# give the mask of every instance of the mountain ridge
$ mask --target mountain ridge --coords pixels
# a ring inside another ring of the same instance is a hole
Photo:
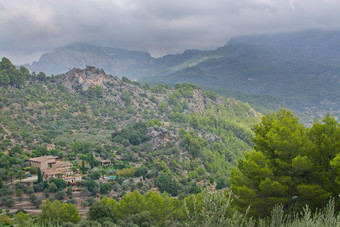
[[[72,68],[83,68],[90,65],[105,69],[108,73],[115,74],[122,74],[132,66],[132,65],[137,64],[138,68],[149,63],[152,59],[150,54],[146,52],[125,50],[123,49],[108,47],[102,47],[89,44],[82,42],[74,42],[74,43],[64,46],[56,48],[53,52],[46,53],[40,57],[39,61],[34,62],[30,65],[26,64],[25,66],[31,71],[42,71],[49,75],[53,74],[55,75],[64,73],[68,71]]]
[[[67,68],[73,68],[73,65],[84,67],[88,65],[93,65],[103,69],[109,73],[120,77],[125,76],[131,79],[154,85],[158,83],[167,83],[172,85],[185,82],[192,83],[217,91],[221,89],[242,91],[252,95],[271,95],[283,101],[276,106],[283,106],[301,112],[309,117],[310,123],[314,117],[322,118],[327,112],[340,118],[340,106],[336,104],[340,99],[340,92],[338,88],[340,84],[340,31],[309,30],[300,32],[236,37],[228,41],[226,45],[216,49],[203,51],[197,50],[186,50],[182,54],[168,55],[158,58],[154,58],[146,52],[127,52],[123,50],[113,58],[108,57],[104,49],[99,47],[86,58],[78,57],[87,54],[87,52],[70,52],[70,56],[67,61],[58,63],[57,59],[52,61],[52,66],[57,65]],[[62,53],[56,56],[63,57]],[[74,59],[77,63],[71,63]],[[81,46],[85,44],[77,43]],[[220,92],[225,94],[230,92]]]

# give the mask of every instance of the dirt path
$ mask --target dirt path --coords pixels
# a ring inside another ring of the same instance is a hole
[[[41,211],[41,209],[23,209],[29,214],[39,214]],[[79,209],[79,214],[82,216],[86,216],[88,211],[90,210],[88,209]],[[15,214],[15,212],[19,209],[8,209],[10,214]]]
[[[24,183],[33,182],[37,181],[37,177],[36,175],[34,176],[25,178],[20,181],[19,179],[13,180],[13,182],[11,182],[10,180],[7,182],[3,184],[10,185],[14,185],[16,183],[20,182]]]

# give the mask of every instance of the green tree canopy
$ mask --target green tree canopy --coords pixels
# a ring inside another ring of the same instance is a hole
[[[99,202],[89,208],[88,216],[89,220],[93,220],[93,221],[102,219],[107,218],[111,220],[112,222],[116,222],[118,220],[119,216],[117,209],[117,203],[114,199],[106,198],[108,197],[103,197]]]
[[[327,117],[321,122],[315,122],[311,129],[305,128],[291,112],[283,109],[276,113],[267,115],[263,117],[261,122],[254,127],[254,136],[251,138],[254,143],[253,151],[245,155],[245,159],[238,160],[238,170],[234,169],[232,172],[231,186],[233,191],[239,196],[238,203],[244,209],[250,206],[251,214],[262,217],[268,216],[274,205],[280,203],[284,204],[287,210],[299,209],[308,204],[313,207],[319,207],[325,203],[329,197],[338,195],[340,187],[334,182],[337,176],[336,169],[332,168],[332,162],[339,152],[338,148],[339,134],[339,125],[334,118]]]
[[[123,196],[122,200],[118,204],[115,200],[104,197],[96,204],[90,207],[88,215],[89,220],[97,221],[101,222],[109,219],[112,222],[118,223],[125,226],[129,221],[140,226],[150,226],[152,222],[156,226],[165,226],[167,220],[176,216],[182,205],[178,199],[169,197],[167,193],[160,194],[156,192],[149,191],[146,195],[141,195],[137,190]]]
[[[0,63],[0,85],[14,85],[18,86],[23,84],[24,82],[30,75],[29,71],[25,68],[26,67],[21,66],[18,71],[15,66],[12,64],[10,60],[4,57],[3,57],[1,62]]]
[[[16,224],[17,224],[18,227],[22,227],[29,226],[30,222],[29,219],[29,215],[21,211],[20,212],[14,215],[14,219]]]
[[[47,225],[54,224],[54,225],[58,224],[62,224],[66,222],[70,222],[75,223],[79,222],[81,217],[80,218],[79,212],[76,206],[72,204],[62,203],[61,204],[58,200],[54,200],[52,204],[48,199],[42,205],[41,210],[42,210],[38,217],[39,220],[42,224]]]

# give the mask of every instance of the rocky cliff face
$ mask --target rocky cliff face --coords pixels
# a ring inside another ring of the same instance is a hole
[[[63,84],[67,90],[73,93],[81,91],[87,91],[91,86],[94,87],[98,86],[98,87],[102,88],[104,98],[111,101],[117,101],[119,104],[124,105],[124,101],[121,97],[121,93],[125,90],[129,92],[134,99],[133,100],[140,98],[140,94],[145,92],[142,89],[135,85],[127,83],[122,82],[117,76],[110,75],[105,73],[104,70],[96,68],[97,67],[88,66],[84,69],[71,69],[68,73],[59,75],[55,77],[57,82]]]
[[[68,73],[59,75],[56,78],[57,82],[64,84],[67,89],[72,92],[75,92],[75,86],[80,86],[82,90],[87,90],[89,86],[98,86],[103,87],[104,83],[108,81],[118,83],[118,78],[113,76],[107,76],[103,70],[94,67],[88,66],[84,69],[75,69],[75,68],[69,71]]]

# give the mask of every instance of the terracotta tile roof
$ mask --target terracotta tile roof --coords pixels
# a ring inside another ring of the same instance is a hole
[[[43,174],[48,175],[55,175],[60,173],[62,172],[58,169],[52,168],[47,168],[49,169],[44,169],[42,170]]]
[[[81,180],[82,176],[83,175],[75,175],[73,176],[63,177],[64,180],[73,179],[75,179],[80,178]]]
[[[72,167],[73,165],[72,163],[68,162],[61,161],[57,161],[56,163],[52,165],[52,168],[59,168]]]
[[[66,173],[71,172],[71,169],[69,168],[49,168],[47,169],[43,169],[42,172],[46,175],[53,175]]]
[[[29,161],[37,162],[41,163],[46,162],[55,162],[55,157],[53,156],[40,156],[42,157],[38,157],[29,159]]]

